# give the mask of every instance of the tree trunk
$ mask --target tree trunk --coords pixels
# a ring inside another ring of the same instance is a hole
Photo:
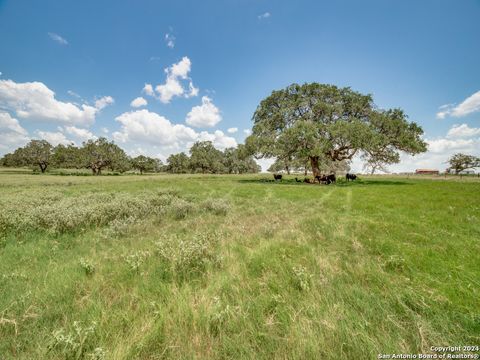
[[[288,175],[290,175],[290,169],[288,165],[286,165],[286,170]]]
[[[317,156],[311,156],[309,157],[313,175],[314,179],[315,179],[316,176],[320,176],[321,175],[319,167],[319,157]]]
[[[46,164],[42,163],[39,164],[42,174],[43,173],[45,173],[47,166]]]

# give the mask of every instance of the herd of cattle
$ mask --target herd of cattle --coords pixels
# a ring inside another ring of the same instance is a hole
[[[337,179],[335,174],[331,174],[329,175],[318,175],[313,178],[315,179],[304,178],[304,180],[303,181],[297,178],[298,177],[295,178],[296,182],[303,182],[307,183],[312,184],[316,183],[330,185],[328,184],[335,183]],[[348,173],[346,175],[346,180],[349,181],[353,181],[357,179],[357,175]],[[283,174],[273,174],[275,181],[281,181],[283,176],[281,175]]]

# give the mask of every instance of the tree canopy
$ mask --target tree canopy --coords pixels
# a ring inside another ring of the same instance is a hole
[[[258,157],[273,157],[290,161],[297,159],[308,159],[315,176],[320,174],[321,163],[350,160],[356,155],[361,155],[366,160],[375,159],[384,163],[399,163],[399,151],[414,155],[426,151],[426,143],[420,138],[424,131],[416,123],[407,121],[407,117],[401,109],[382,110],[375,106],[371,95],[364,95],[349,88],[340,88],[333,85],[307,83],[302,85],[293,84],[284,89],[275,91],[261,102],[254,113],[252,134],[246,140],[247,147]]]
[[[163,165],[160,159],[156,159],[142,155],[140,155],[136,157],[131,159],[131,162],[132,168],[138,170],[142,174],[145,172],[159,172]]]
[[[457,153],[452,156],[449,160],[450,168],[449,170],[453,170],[457,174],[464,170],[471,169],[478,167],[480,167],[480,158],[475,156],[461,153]]]
[[[13,153],[5,155],[3,162],[4,166],[26,166],[39,167],[42,173],[44,173],[51,162],[51,158],[53,153],[53,148],[51,144],[44,140],[31,140],[26,146],[16,149]]]
[[[94,175],[100,175],[104,168],[108,168],[114,171],[115,170],[122,172],[128,170],[130,164],[129,163],[128,158],[123,149],[122,149],[112,141],[110,142],[105,138],[104,137],[97,139],[91,139],[83,143],[81,150],[81,158],[84,163],[84,167],[91,169]]]

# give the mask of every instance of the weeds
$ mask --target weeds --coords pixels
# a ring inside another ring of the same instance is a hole
[[[177,237],[165,237],[163,240],[156,243],[156,252],[171,274],[183,279],[191,276],[198,275],[206,271],[209,265],[214,266],[219,266],[221,262],[221,257],[218,253],[219,234],[215,232],[213,233],[203,233],[194,235],[190,238],[180,239]]]
[[[166,207],[173,203],[174,211],[181,218],[185,217],[193,207],[193,205],[181,199],[175,197],[172,193],[152,192],[146,191],[138,194],[118,193],[92,193],[81,196],[68,197],[56,192],[47,192],[35,198],[26,198],[19,201],[18,196],[16,201],[9,201],[3,198],[0,202],[0,237],[12,231],[23,232],[34,230],[43,230],[53,234],[58,234],[85,230],[92,226],[101,226],[111,224],[113,235],[121,236],[136,218],[143,218],[147,216],[161,216],[166,212]]]
[[[195,205],[192,203],[187,201],[180,198],[174,198],[170,205],[171,211],[175,219],[182,219],[186,218],[189,214],[193,213],[195,209]]]
[[[86,275],[91,276],[95,271],[95,267],[92,262],[91,262],[87,259],[82,258],[81,260],[80,258],[80,264]]]
[[[294,266],[292,269],[294,277],[294,283],[297,289],[301,290],[302,291],[306,291],[310,290],[311,282],[312,275],[310,274],[306,268],[300,265],[301,266]]]
[[[207,199],[201,204],[201,208],[216,215],[227,215],[230,210],[230,205],[228,201],[224,199]]]
[[[64,355],[65,359],[73,359],[77,360],[84,359],[103,359],[105,356],[105,352],[100,348],[96,348],[91,352],[93,340],[93,336],[96,330],[96,321],[87,326],[83,326],[81,322],[75,321],[73,324],[73,329],[69,331],[62,329],[57,330],[52,333],[51,339],[47,347],[49,351],[54,351],[63,355]]]
[[[136,252],[124,256],[124,259],[127,264],[132,272],[136,272],[138,273],[141,266],[150,255],[150,251],[136,251]]]

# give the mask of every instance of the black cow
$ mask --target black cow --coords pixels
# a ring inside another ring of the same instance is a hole
[[[318,180],[319,183],[328,185],[336,182],[336,178],[335,174],[332,174],[328,175],[319,175],[315,176],[315,180]]]
[[[303,182],[300,180],[296,177],[295,178],[296,182]]]
[[[275,180],[282,180],[282,175],[280,174],[273,174]]]
[[[346,175],[346,179],[347,181],[351,180],[353,181],[357,179],[357,176],[355,174],[351,174],[347,173]]]
[[[327,185],[333,183],[337,182],[336,181],[336,175],[334,174],[329,174],[331,175],[327,175],[326,178]]]

